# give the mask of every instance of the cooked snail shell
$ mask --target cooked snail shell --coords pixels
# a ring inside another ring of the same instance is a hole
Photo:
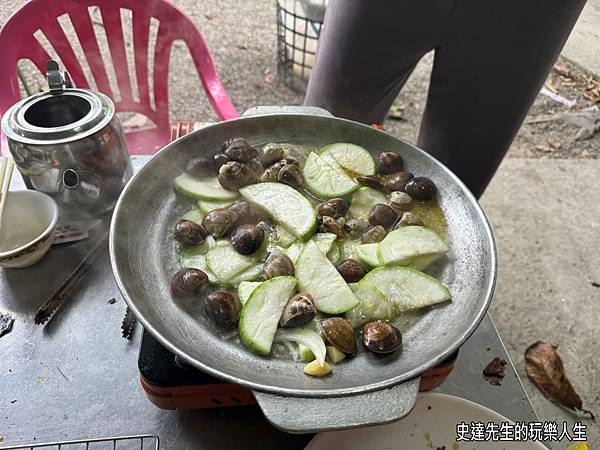
[[[413,213],[411,212],[404,212],[401,217],[400,222],[399,220],[398,226],[420,225],[423,225],[423,223],[419,217]]]
[[[242,306],[237,296],[232,292],[224,290],[219,290],[209,294],[206,299],[206,310],[209,317],[218,325],[227,329],[231,329],[235,327],[239,320],[240,313]]]
[[[407,193],[399,191],[394,191],[390,193],[388,201],[388,205],[393,209],[399,214],[401,214],[406,211],[409,211],[413,206],[412,198]]]
[[[360,263],[354,259],[351,258],[344,260],[338,264],[336,268],[337,270],[347,283],[354,283],[359,281],[366,275],[366,271]]]
[[[362,234],[361,238],[361,242],[364,244],[376,243],[380,242],[384,239],[387,234],[387,232],[383,226],[379,225],[372,227]]]
[[[229,161],[220,168],[219,171],[218,180],[222,187],[228,190],[236,191],[240,188],[249,184],[255,183],[258,180],[258,176],[255,171],[251,169],[248,165],[234,161]]]
[[[280,322],[281,327],[297,327],[306,324],[314,318],[316,314],[316,310],[312,296],[305,292],[303,293],[298,293],[289,300],[284,309]]]
[[[280,276],[294,276],[294,265],[291,259],[286,254],[279,250],[274,250],[269,255],[264,263],[260,278],[263,281]]]
[[[395,327],[385,322],[377,321],[364,325],[362,332],[362,338],[364,346],[369,350],[375,353],[379,353],[384,354],[393,352],[400,348],[402,341],[402,336],[399,330]]]
[[[207,275],[201,270],[193,268],[184,268],[177,272],[173,277],[171,283],[171,291],[174,296],[180,299],[191,299],[201,296],[208,289],[209,281]]]
[[[284,158],[286,153],[284,148],[280,145],[275,143],[269,143],[263,147],[260,153],[258,158],[262,164],[266,167]]]
[[[376,204],[370,209],[368,219],[370,224],[374,226],[380,225],[387,229],[391,228],[398,219],[398,215],[392,208],[387,205],[383,204]]]
[[[180,243],[185,244],[198,244],[202,242],[205,238],[208,235],[202,226],[192,221],[186,220],[180,220],[175,226],[175,237]]]
[[[201,156],[190,159],[186,165],[185,170],[188,173],[193,176],[199,177],[208,176],[212,176],[216,174],[215,160],[211,157]]]
[[[245,139],[241,138],[235,138],[224,142],[222,148],[223,152],[230,160],[240,162],[248,162],[253,159],[258,157],[258,151],[248,143]]]
[[[236,222],[238,218],[238,214],[234,211],[228,208],[218,208],[208,213],[202,220],[202,225],[208,234],[212,235],[216,239],[217,239],[229,233]]]
[[[259,249],[264,239],[264,230],[256,225],[244,224],[238,226],[233,232],[230,237],[230,241],[233,248],[239,253],[245,255],[250,255]]]
[[[285,164],[281,169],[278,174],[278,181],[282,182],[294,187],[302,187],[304,184],[303,176],[301,170],[298,165],[292,164]]]
[[[392,173],[398,172],[402,172],[404,169],[404,162],[402,157],[396,153],[392,152],[384,152],[379,155],[378,161],[377,168],[378,173],[382,175],[388,175]]]
[[[326,340],[341,351],[348,354],[353,354],[356,350],[356,344],[353,330],[348,321],[340,317],[331,317],[333,318],[326,319],[321,322],[321,328]]]
[[[405,188],[405,192],[413,198],[417,200],[424,201],[431,200],[435,197],[437,189],[436,186],[432,180],[426,177],[417,177],[412,179],[406,184]]]
[[[228,208],[236,213],[238,217],[236,223],[237,225],[246,224],[255,224],[259,221],[257,215],[254,211],[249,203],[244,200],[237,200]]]
[[[408,172],[396,172],[387,176],[385,180],[385,192],[390,193],[396,191],[404,192],[407,184],[410,180],[414,177],[412,173]]]
[[[356,177],[356,181],[361,185],[366,186],[379,190],[384,190],[384,182],[378,176],[372,175],[367,175],[365,176],[360,176]]]
[[[348,211],[350,207],[350,201],[340,198],[333,198],[324,202],[318,206],[317,211],[317,217],[329,216],[335,219],[345,216]]]

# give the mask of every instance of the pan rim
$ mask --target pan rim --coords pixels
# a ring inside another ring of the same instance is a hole
[[[181,357],[193,366],[211,375],[246,388],[272,394],[291,397],[304,397],[321,398],[351,396],[386,389],[420,376],[427,370],[436,366],[452,355],[476,330],[486,314],[492,299],[497,278],[497,260],[496,245],[491,226],[485,214],[474,195],[456,175],[441,162],[415,145],[381,130],[375,130],[367,125],[350,120],[333,117],[325,117],[307,113],[293,112],[279,112],[275,114],[260,114],[233,119],[226,122],[216,123],[184,136],[168,144],[153,156],[131,178],[123,190],[115,206],[110,227],[109,243],[110,263],[118,288],[127,304],[144,327],[148,331],[168,350]],[[383,133],[416,149],[425,157],[437,163],[461,189],[474,206],[484,230],[483,240],[490,244],[491,275],[482,295],[485,297],[470,325],[455,339],[448,345],[446,350],[430,360],[403,373],[385,380],[347,388],[304,389],[283,387],[260,382],[223,372],[208,365],[181,350],[161,333],[157,331],[150,321],[142,315],[130,297],[124,282],[120,276],[116,259],[115,230],[119,212],[125,197],[135,182],[150,166],[153,159],[170,150],[183,140],[188,139],[195,133],[201,133],[226,123],[255,120],[259,118],[271,118],[275,116],[307,116],[350,124],[363,127],[367,130]]]

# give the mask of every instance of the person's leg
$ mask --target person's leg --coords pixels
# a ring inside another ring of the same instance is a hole
[[[323,107],[335,115],[369,124],[382,123],[392,103],[417,62],[428,51],[432,49],[446,26],[448,14],[457,0],[421,0],[414,2],[391,0],[331,0],[328,6],[315,63],[308,86],[305,105]]]
[[[586,0],[460,0],[446,35],[439,42],[436,51],[428,99],[421,127],[418,145],[442,161],[462,179],[477,197],[481,195],[509,147],[562,48],[584,5]]]

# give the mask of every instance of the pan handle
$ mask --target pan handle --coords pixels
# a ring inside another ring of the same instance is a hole
[[[330,112],[320,107],[302,106],[256,106],[245,111],[242,115],[243,117],[258,115],[281,114],[304,114],[317,115],[329,117],[335,117]]]
[[[387,389],[362,394],[340,397],[320,398],[298,397],[284,397],[257,391],[252,391],[255,398],[269,422],[277,428],[290,433],[311,433],[377,425],[396,421],[407,415],[413,408],[419,391],[420,377]]]

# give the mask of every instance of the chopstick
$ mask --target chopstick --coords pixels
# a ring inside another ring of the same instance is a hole
[[[10,185],[13,171],[14,167],[14,160],[11,158],[2,157],[0,167],[0,222],[0,230],[2,225],[2,219]]]

